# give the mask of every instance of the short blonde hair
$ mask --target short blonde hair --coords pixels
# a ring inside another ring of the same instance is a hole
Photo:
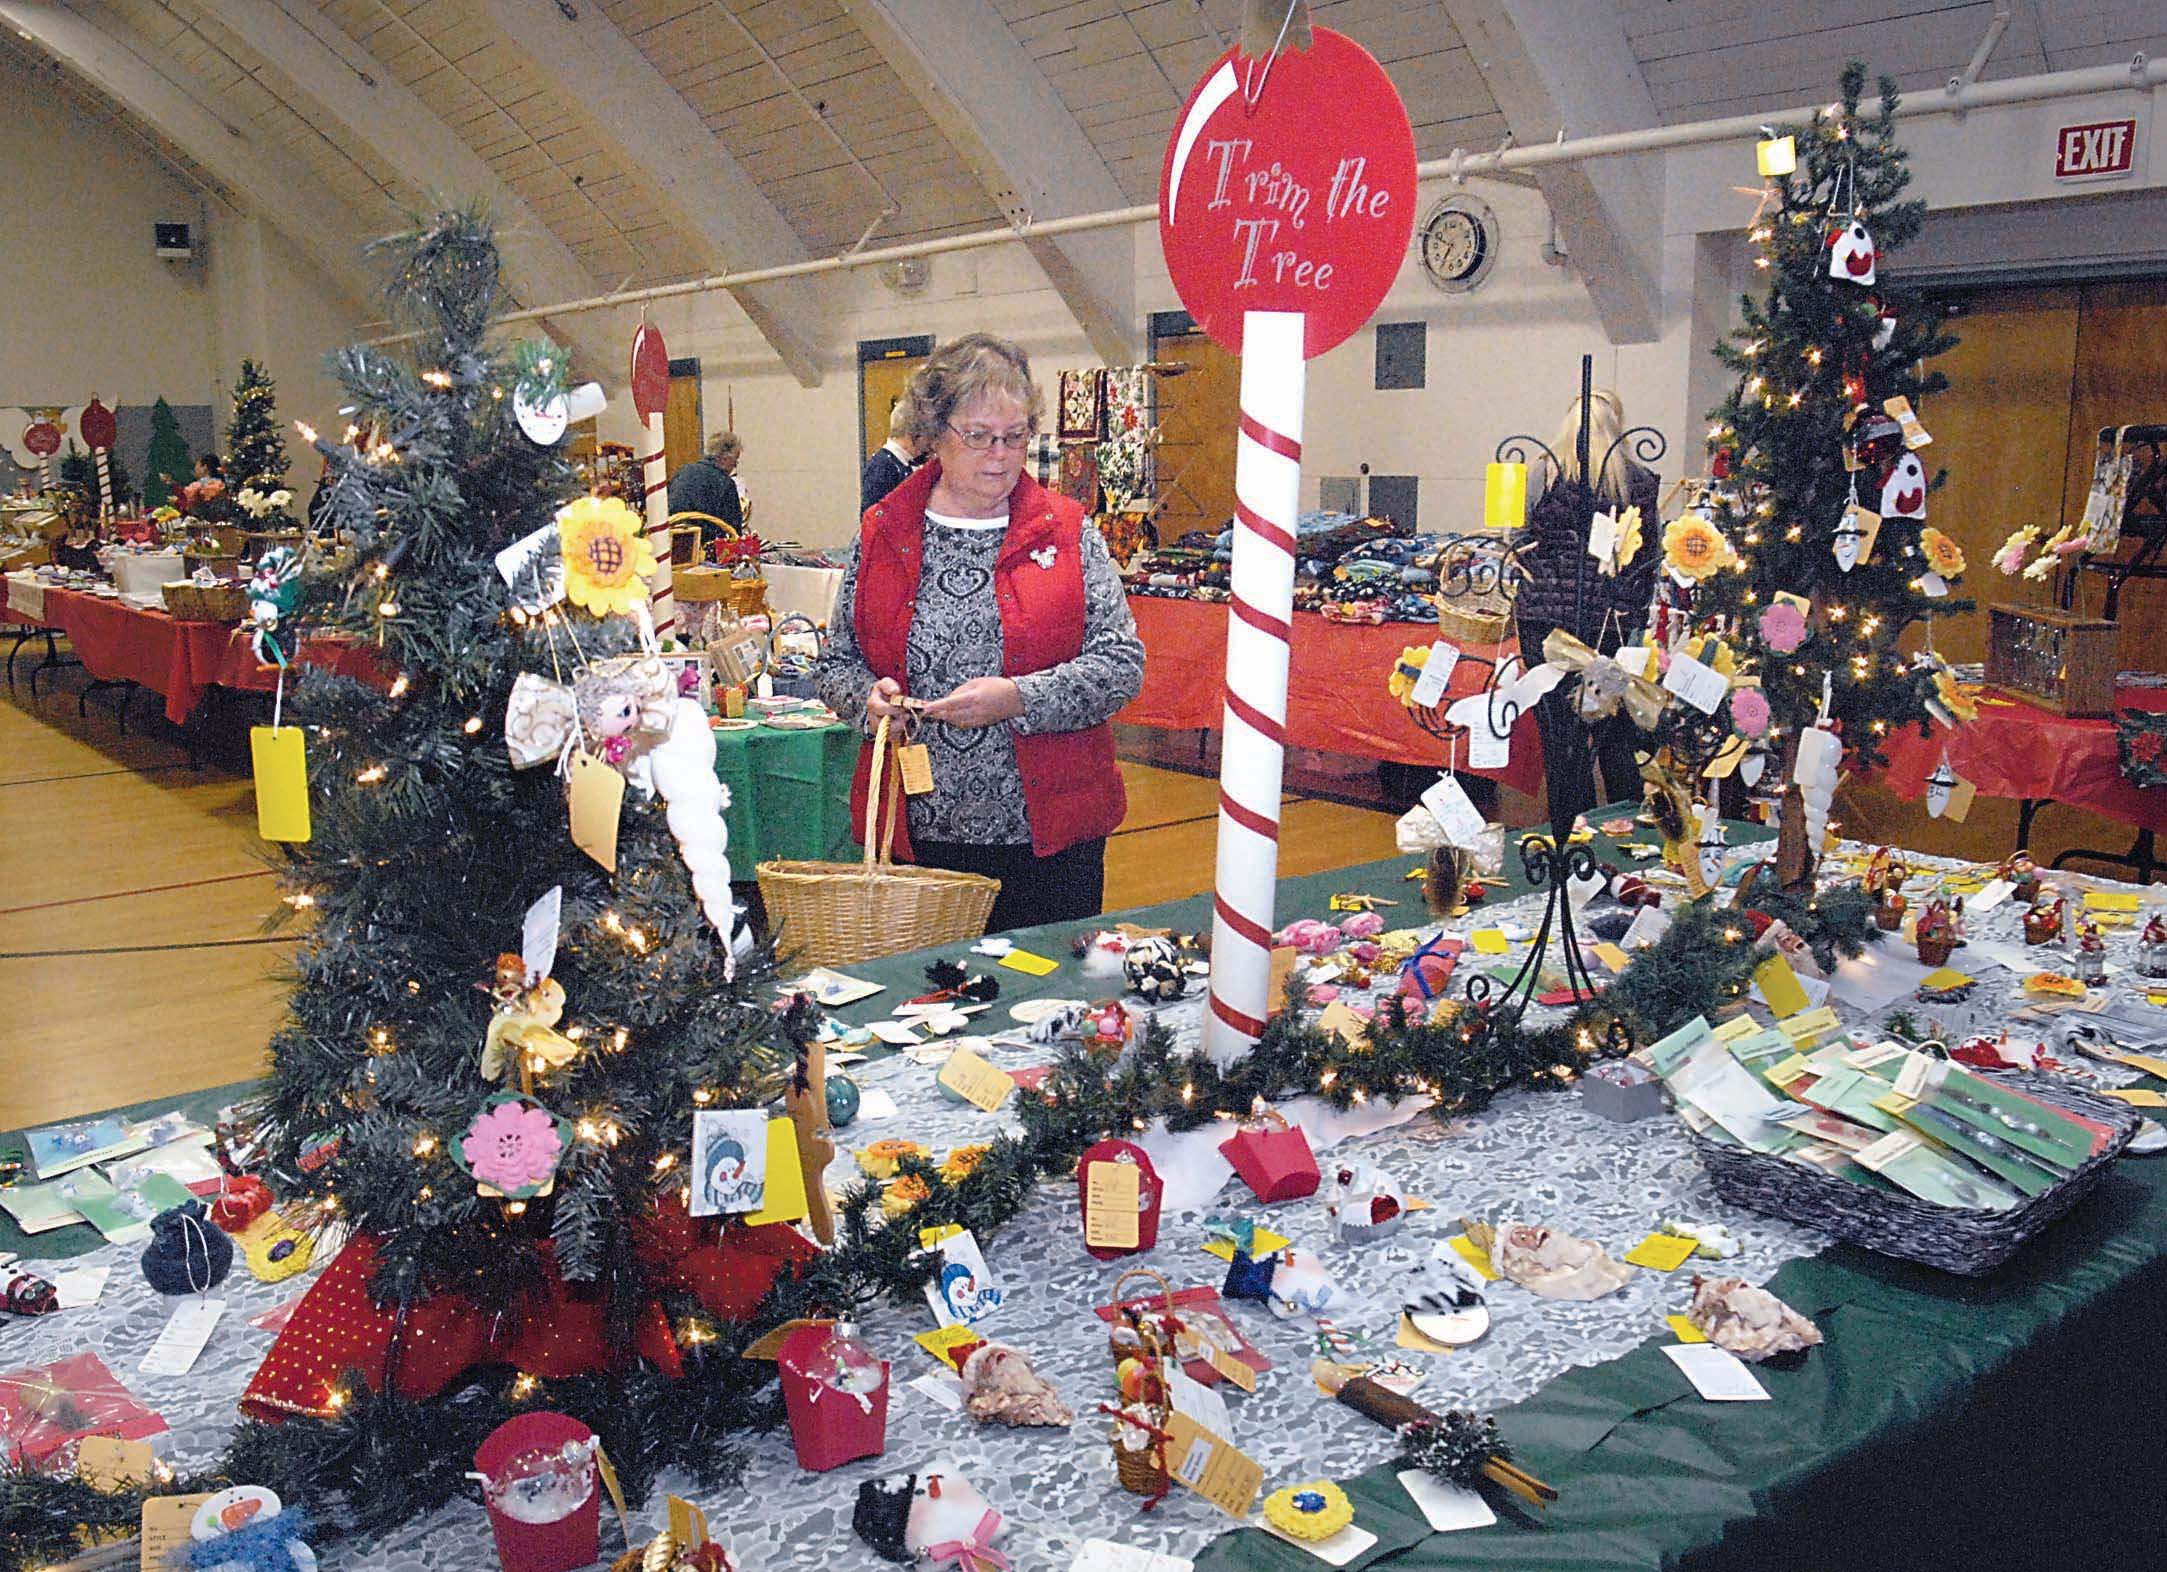
[[[1032,379],[1027,354],[1014,342],[987,333],[970,333],[938,347],[910,379],[906,400],[911,410],[909,429],[922,448],[930,448],[961,405],[988,393],[1011,396],[1024,406],[1034,433],[1038,426],[1042,397]]]
[[[714,434],[709,441],[709,457],[718,460],[741,456],[743,447],[742,439],[733,431],[724,431]]]
[[[892,404],[888,420],[888,435],[890,439],[900,441],[912,438],[913,407],[908,397],[899,398]]]

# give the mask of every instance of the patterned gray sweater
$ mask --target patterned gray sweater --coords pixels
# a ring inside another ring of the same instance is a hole
[[[974,729],[927,723],[919,738],[928,745],[935,789],[908,802],[909,832],[915,840],[1016,845],[1031,839],[1013,736],[1081,730],[1108,720],[1140,691],[1145,658],[1120,580],[1099,531],[1087,524],[1082,532],[1086,622],[1083,648],[1073,660],[1016,679],[1025,712],[1012,722]],[[1002,628],[992,573],[1005,534],[1005,521],[958,521],[927,514],[919,591],[907,649],[906,692],[931,702],[972,678],[1002,675]],[[859,547],[855,546],[833,611],[818,674],[820,696],[839,716],[863,725],[866,697],[875,681],[854,636],[854,619]]]

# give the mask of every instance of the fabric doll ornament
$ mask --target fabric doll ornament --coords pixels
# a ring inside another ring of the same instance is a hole
[[[961,1374],[965,1395],[965,1412],[979,1423],[999,1423],[1014,1427],[1068,1427],[1075,1419],[1051,1383],[1037,1373],[1026,1353],[1010,1346],[986,1343],[974,1350],[964,1361]]]
[[[1927,479],[1923,465],[1915,453],[1903,451],[1894,458],[1883,477],[1878,511],[1882,518],[1903,518],[1922,520],[1927,516]]]
[[[909,1564],[915,1557],[905,1539],[911,1508],[916,1492],[918,1475],[908,1474],[866,1480],[860,1485],[850,1524],[857,1537],[883,1559],[896,1564]]]
[[[140,1258],[143,1275],[154,1290],[167,1296],[206,1292],[223,1281],[230,1270],[234,1253],[233,1241],[211,1222],[201,1201],[190,1201],[158,1215],[151,1222],[152,1242]]]
[[[1499,1273],[1530,1291],[1549,1298],[1584,1301],[1603,1297],[1622,1288],[1632,1275],[1629,1269],[1609,1257],[1599,1245],[1544,1226],[1508,1223],[1495,1230],[1490,1256]]]
[[[590,663],[575,680],[573,688],[580,725],[588,746],[610,763],[623,769],[643,739],[639,734],[664,734],[671,728],[677,695],[674,675],[659,657],[632,653]]]
[[[1182,997],[1187,987],[1187,975],[1177,946],[1167,937],[1151,937],[1132,942],[1123,957],[1123,972],[1129,988],[1151,1003],[1167,1003]]]

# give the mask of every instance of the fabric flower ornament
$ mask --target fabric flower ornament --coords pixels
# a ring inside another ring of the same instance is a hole
[[[1965,571],[1967,564],[1960,546],[1944,533],[1933,527],[1927,527],[1921,531],[1919,544],[1930,570],[1944,579],[1954,579]]]
[[[1942,706],[1959,721],[1968,722],[1976,719],[1978,712],[1976,701],[1945,666],[1934,670],[1933,679],[1937,698]]]
[[[1734,563],[1736,558],[1728,542],[1710,521],[1698,514],[1686,513],[1665,527],[1663,538],[1664,561],[1667,567],[1681,579],[1698,583]]]
[[[1410,703],[1412,694],[1424,671],[1430,652],[1430,646],[1404,647],[1388,677],[1388,691],[1391,697],[1404,704]]]
[[[623,615],[649,595],[647,581],[659,568],[643,533],[639,516],[619,498],[582,497],[559,511],[557,517],[567,597],[596,616]]]
[[[1643,517],[1638,505],[1629,505],[1618,519],[1614,555],[1615,567],[1622,568],[1628,566],[1634,561],[1644,542]]]
[[[1730,694],[1731,719],[1739,733],[1750,738],[1757,738],[1766,734],[1771,716],[1769,703],[1765,695],[1757,688],[1738,688]]]
[[[1353,1522],[1354,1510],[1350,1500],[1339,1486],[1327,1481],[1312,1481],[1282,1488],[1267,1496],[1263,1505],[1264,1517],[1272,1527],[1297,1540],[1313,1542],[1329,1539]]]
[[[1808,630],[1805,617],[1798,607],[1787,602],[1777,602],[1764,609],[1757,620],[1760,637],[1770,649],[1779,654],[1789,654],[1801,647],[1806,640]]]
[[[945,1181],[952,1184],[960,1181],[978,1168],[992,1149],[989,1143],[973,1143],[953,1148],[941,1164],[938,1172]]]
[[[460,1165],[477,1181],[484,1194],[499,1194],[510,1199],[524,1199],[546,1194],[565,1146],[563,1123],[541,1105],[521,1096],[495,1097],[473,1121],[459,1143]]]
[[[2011,534],[1996,551],[1992,559],[1995,567],[2005,575],[2014,577],[2022,568],[2025,556],[2030,546],[2038,537],[2038,526],[2024,526]]]

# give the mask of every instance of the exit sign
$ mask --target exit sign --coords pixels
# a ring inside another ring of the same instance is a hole
[[[2132,173],[2137,135],[2137,121],[2134,117],[2060,127],[2057,134],[2054,178],[2071,181],[2119,177]]]

